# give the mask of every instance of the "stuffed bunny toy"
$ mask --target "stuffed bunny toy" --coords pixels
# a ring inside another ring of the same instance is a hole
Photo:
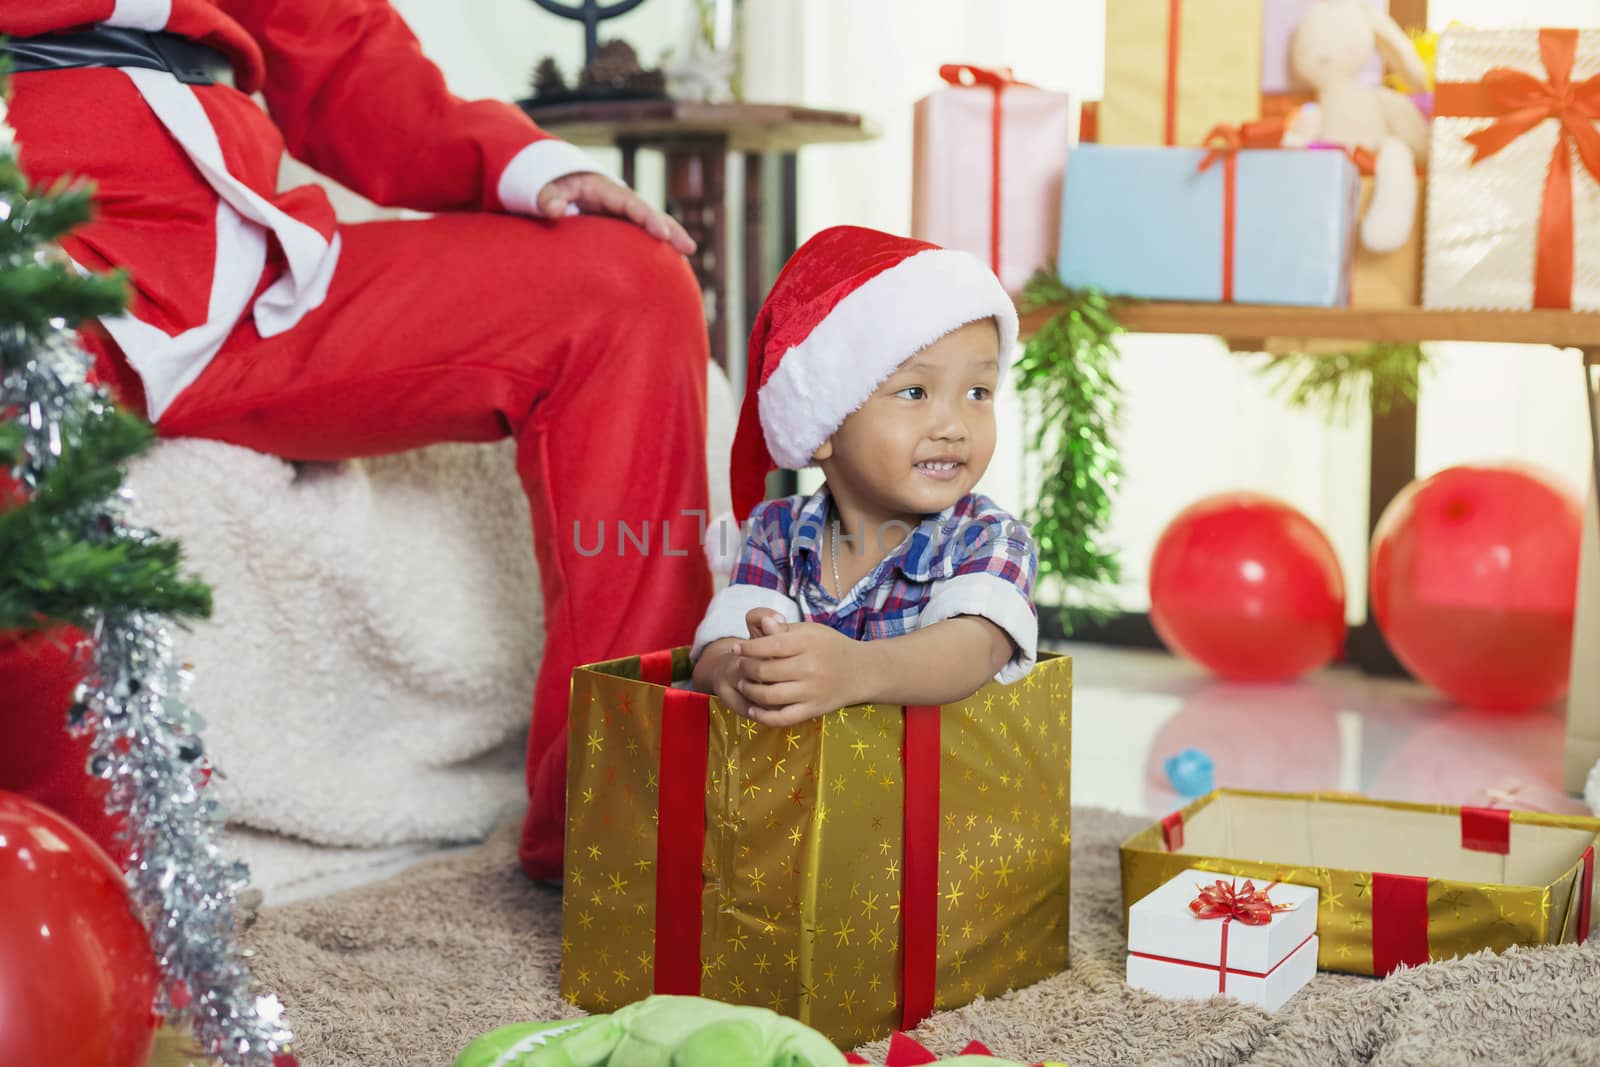
[[[1362,246],[1378,254],[1396,250],[1405,243],[1413,229],[1418,203],[1417,163],[1427,157],[1428,123],[1411,99],[1394,90],[1362,84],[1361,73],[1375,46],[1387,67],[1412,86],[1426,85],[1427,76],[1420,58],[1394,19],[1367,0],[1313,0],[1296,29],[1290,51],[1292,72],[1316,92],[1316,102],[1303,107],[1285,135],[1284,145],[1301,147],[1314,143],[1329,143],[1374,152],[1374,193],[1361,225]]]

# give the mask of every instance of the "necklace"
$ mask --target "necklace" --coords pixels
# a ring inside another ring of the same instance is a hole
[[[842,584],[839,573],[837,557],[837,545],[840,529],[840,524],[836,519],[832,524],[830,543],[830,557],[836,593],[836,598],[842,600],[843,596]]]

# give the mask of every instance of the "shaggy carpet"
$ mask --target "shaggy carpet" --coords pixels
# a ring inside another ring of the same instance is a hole
[[[1049,1057],[1082,1067],[1094,1064],[1251,1067],[1440,1064],[1551,1065],[1600,1063],[1600,938],[1586,944],[1478,955],[1401,972],[1384,981],[1323,973],[1276,1016],[1219,999],[1194,1003],[1169,1002],[1131,990],[1122,983],[1125,943],[1120,924],[1118,846],[1142,821],[1094,809],[1074,812],[1071,969],[1035,986],[929,1018],[916,1035],[933,1050],[948,1054],[978,1038],[1000,1055],[1030,1063]],[[257,953],[257,976],[286,1000],[303,1067],[446,1065],[469,1038],[509,1022],[577,1014],[558,994],[561,896],[528,882],[516,868],[514,823],[501,828],[482,848],[429,861],[380,884],[261,912],[245,937]],[[881,1061],[883,1044],[863,1050]]]

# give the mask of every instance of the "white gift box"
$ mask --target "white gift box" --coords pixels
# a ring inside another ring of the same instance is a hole
[[[1550,80],[1541,48],[1541,34],[1564,32],[1533,29],[1468,30],[1451,28],[1442,35],[1437,52],[1437,113],[1432,125],[1426,212],[1423,293],[1424,307],[1446,309],[1523,310],[1535,307],[1535,281],[1546,180],[1561,132],[1556,118],[1545,118],[1499,150],[1474,164],[1475,146],[1465,139],[1496,124],[1496,116],[1452,114],[1451,95],[1473,100],[1472,88],[1497,67],[1519,71],[1542,83]],[[1600,311],[1600,188],[1570,145],[1573,265],[1569,307],[1577,310]],[[1600,73],[1600,30],[1575,31],[1577,48],[1570,78],[1575,84]],[[1480,110],[1477,104],[1460,110]]]
[[[1276,883],[1267,889],[1270,902],[1291,907],[1275,914],[1267,925],[1251,925],[1235,919],[1202,919],[1189,908],[1202,889],[1220,880],[1242,888],[1246,880],[1191,868],[1131,906],[1128,921],[1127,983],[1131,986],[1169,998],[1201,999],[1220,994],[1275,1012],[1312,978],[1316,971],[1319,942],[1316,936],[1318,892],[1314,887]]]

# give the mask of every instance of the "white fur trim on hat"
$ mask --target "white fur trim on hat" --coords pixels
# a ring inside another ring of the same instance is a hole
[[[1001,370],[1009,363],[1019,329],[1015,305],[989,267],[972,254],[946,249],[922,251],[879,273],[842,299],[801,343],[788,350],[758,395],[760,416],[767,448],[779,468],[798,469],[810,465],[813,454],[904,361],[921,349],[968,323],[993,316],[999,325]]]

